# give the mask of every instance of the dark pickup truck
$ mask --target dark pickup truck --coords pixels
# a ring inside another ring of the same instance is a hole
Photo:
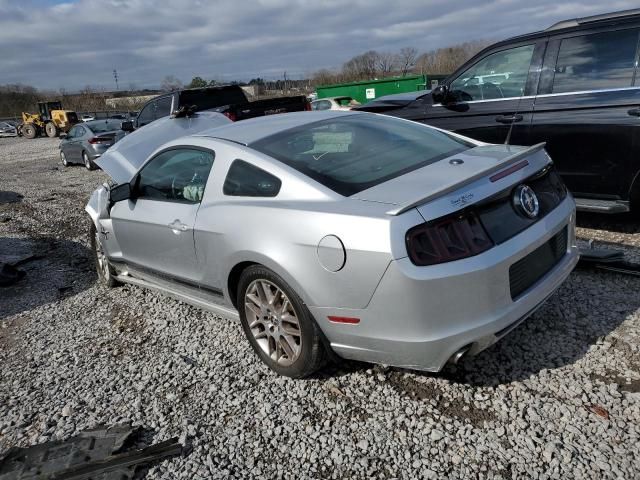
[[[127,125],[123,121],[123,128],[127,130],[133,130],[148,124],[160,118],[172,115],[187,115],[200,111],[214,111],[222,113],[233,121],[237,121],[267,115],[289,112],[310,110],[310,105],[305,96],[298,96],[275,98],[250,102],[242,88],[236,85],[229,85],[179,90],[158,96],[145,104],[136,119]]]

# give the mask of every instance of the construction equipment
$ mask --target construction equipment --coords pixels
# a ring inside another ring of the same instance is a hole
[[[78,123],[77,113],[73,111],[63,110],[61,102],[37,102],[39,112],[34,114],[25,112],[22,112],[22,122],[18,127],[18,135],[31,139],[44,134],[51,138],[56,137],[62,132],[68,132],[74,124]]]

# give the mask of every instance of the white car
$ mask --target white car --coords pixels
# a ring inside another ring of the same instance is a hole
[[[311,102],[311,106],[312,110],[329,110],[348,111],[357,106],[362,105],[351,97],[347,96],[341,96],[339,97],[332,97],[315,100]]]
[[[84,122],[92,121],[95,120],[95,117],[88,114],[83,114],[81,117],[81,121]]]

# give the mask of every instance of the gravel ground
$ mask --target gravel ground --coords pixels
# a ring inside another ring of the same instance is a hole
[[[97,285],[87,246],[88,221],[82,209],[91,191],[107,177],[100,171],[88,172],[82,166],[63,168],[58,162],[56,141],[0,138],[0,190],[22,194],[20,202],[0,204],[0,256],[14,258],[37,255],[19,266],[28,273],[20,283],[0,291],[0,450],[68,437],[96,425],[128,421],[145,429],[154,442],[177,436],[194,447],[189,455],[152,465],[145,478],[626,478],[640,478],[640,278],[593,271],[577,271],[533,317],[506,338],[483,353],[437,375],[350,362],[328,368],[314,378],[300,381],[279,377],[267,370],[254,356],[238,324],[198,310],[180,302],[129,285],[110,290]],[[629,221],[583,216],[579,237],[624,247],[630,257],[639,258],[640,226]]]

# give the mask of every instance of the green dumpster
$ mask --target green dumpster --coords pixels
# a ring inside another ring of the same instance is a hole
[[[344,96],[350,97],[363,104],[369,101],[382,96],[393,94],[424,90],[425,86],[430,89],[433,81],[438,81],[445,76],[437,76],[414,75],[416,76],[392,77],[375,80],[338,84],[318,86],[316,90],[319,99],[324,98]]]

